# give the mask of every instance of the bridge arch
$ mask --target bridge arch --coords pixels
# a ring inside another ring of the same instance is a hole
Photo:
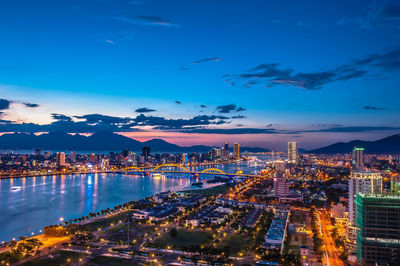
[[[136,170],[140,172],[143,172],[143,169],[140,168],[135,166],[130,166],[132,167],[127,167],[122,170],[125,172],[129,170]]]
[[[209,168],[202,170],[200,173],[216,172],[218,172],[222,174],[226,174],[225,172],[220,169],[216,168]]]
[[[184,171],[189,172],[190,172],[187,168],[181,165],[177,164],[167,163],[169,164],[162,164],[157,166],[151,170],[153,172],[158,169],[166,167],[177,167],[184,170]]]
[[[244,173],[242,172],[244,171],[240,170],[238,171],[237,171],[235,175],[242,174]]]

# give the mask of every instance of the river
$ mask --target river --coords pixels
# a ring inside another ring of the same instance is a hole
[[[29,236],[39,234],[41,229],[47,225],[59,223],[61,217],[67,220],[79,217],[127,202],[144,198],[163,191],[174,190],[197,189],[192,186],[189,179],[176,176],[172,178],[156,178],[132,175],[103,173],[99,174],[69,175],[3,179],[0,180],[0,241],[8,241],[23,235]],[[254,163],[243,162],[236,164],[215,165],[211,167],[220,169],[227,173],[235,173],[240,170],[248,174],[255,174],[263,168],[263,162]],[[211,166],[189,168],[190,170],[200,171]],[[199,176],[204,179],[207,176]]]

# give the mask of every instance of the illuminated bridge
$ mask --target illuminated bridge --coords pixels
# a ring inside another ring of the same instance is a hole
[[[242,170],[240,170],[235,173],[227,173],[217,168],[207,168],[200,171],[192,171],[182,165],[176,164],[166,163],[168,164],[162,164],[157,166],[153,168],[141,168],[134,166],[124,168],[121,172],[128,173],[169,173],[188,174],[196,177],[200,175],[215,175],[231,177],[235,176],[240,177],[248,178],[249,177],[254,177],[257,175],[248,174],[244,174]],[[170,169],[174,167],[175,169]]]

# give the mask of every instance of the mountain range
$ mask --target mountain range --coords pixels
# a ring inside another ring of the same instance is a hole
[[[53,150],[99,151],[121,151],[125,149],[128,149],[132,151],[140,151],[143,146],[149,146],[151,150],[155,152],[159,151],[166,152],[204,152],[208,151],[213,147],[202,145],[197,145],[189,147],[184,147],[176,145],[160,139],[153,139],[142,142],[122,135],[104,131],[95,133],[93,135],[87,136],[76,134],[72,135],[64,132],[51,132],[38,135],[27,133],[20,133],[4,134],[0,136],[0,149],[11,149],[30,150],[34,149]],[[268,149],[253,147],[241,147],[241,151],[258,152],[268,152]]]
[[[153,139],[143,142],[115,133],[105,131],[95,133],[89,136],[77,134],[72,135],[64,132],[51,132],[38,135],[27,133],[16,133],[4,134],[0,136],[0,149],[11,149],[30,150],[34,149],[53,150],[100,151],[121,151],[124,149],[128,149],[132,151],[140,151],[143,146],[149,146],[152,152],[205,152],[210,150],[212,146],[199,145],[184,147],[173,144],[161,139]],[[324,147],[308,151],[299,149],[299,152],[304,153],[327,154],[350,153],[355,146],[365,147],[365,153],[372,153],[381,154],[385,153],[392,154],[400,154],[400,134],[398,134],[374,141],[369,141],[355,140],[348,142],[340,142]],[[258,152],[266,152],[270,151],[269,149],[254,147],[240,147],[241,151]]]
[[[400,134],[395,135],[391,136],[385,138],[374,141],[368,141],[356,140],[344,143],[345,142],[340,142],[321,148],[309,151],[309,153],[324,154],[328,154],[347,153],[351,152],[355,146],[362,147],[365,149],[365,153],[380,154],[400,154]]]

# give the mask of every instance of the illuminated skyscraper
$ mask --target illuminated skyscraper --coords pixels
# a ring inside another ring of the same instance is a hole
[[[235,158],[239,158],[240,156],[240,144],[236,142],[235,144],[234,142],[234,156]]]
[[[291,163],[296,164],[298,159],[298,155],[297,142],[288,142],[288,162]]]
[[[136,166],[137,162],[136,161],[136,153],[132,152],[129,152],[127,157],[128,165],[131,165]]]
[[[150,155],[150,147],[148,146],[143,146],[142,149],[142,155],[143,155],[145,160],[147,161]]]
[[[350,177],[349,184],[349,220],[348,224],[347,233],[348,238],[352,244],[355,244],[356,236],[356,231],[355,222],[357,217],[356,210],[356,206],[355,201],[358,193],[369,194],[381,194],[383,191],[383,179],[380,173],[370,172],[353,172]]]
[[[285,161],[283,160],[276,160],[275,163],[275,171],[277,175],[279,174],[283,174],[285,172],[286,166]]]
[[[76,161],[76,152],[72,151],[70,155],[70,159],[72,163],[75,163]]]
[[[91,163],[96,163],[97,159],[96,161],[96,157],[94,153],[92,153],[89,155],[89,159]]]
[[[181,156],[181,160],[183,164],[187,164],[188,162],[188,158],[187,153],[183,153]]]
[[[400,195],[396,194],[381,195],[383,194],[374,195],[361,193],[357,195],[356,203],[357,209],[357,217],[356,221],[357,229],[357,257],[360,265],[399,265],[400,259]]]
[[[57,165],[60,166],[64,166],[65,164],[65,153],[63,152],[58,152],[56,156]]]
[[[228,141],[226,141],[224,146],[223,153],[223,157],[224,159],[228,159],[229,157],[229,146]]]
[[[289,195],[289,184],[284,174],[286,166],[285,161],[281,160],[276,160],[275,163],[275,169],[274,188],[274,195],[278,197],[285,197],[285,196]]]
[[[364,148],[360,147],[354,147],[353,152],[352,161],[353,165],[357,171],[361,171],[364,170]]]

